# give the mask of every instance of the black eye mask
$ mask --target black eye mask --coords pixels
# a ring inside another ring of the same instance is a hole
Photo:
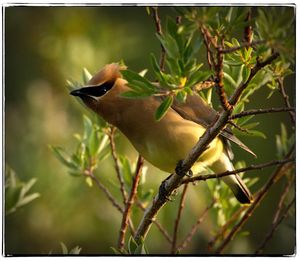
[[[114,81],[108,81],[99,85],[90,86],[81,88],[82,89],[73,90],[70,94],[74,96],[87,96],[100,97],[102,96],[113,87],[114,83]]]

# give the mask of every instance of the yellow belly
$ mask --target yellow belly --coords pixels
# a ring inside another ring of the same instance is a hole
[[[173,172],[179,160],[183,160],[188,154],[192,148],[197,142],[206,129],[201,126],[193,123],[189,124],[184,123],[181,127],[180,125],[173,126],[171,125],[169,129],[164,129],[164,132],[160,132],[158,136],[153,133],[145,138],[144,142],[137,144],[133,144],[145,159],[158,168],[167,172]],[[199,158],[192,168],[193,172],[197,172],[208,166],[212,165],[220,156],[223,150],[223,145],[220,139],[216,137],[210,144],[208,148]]]

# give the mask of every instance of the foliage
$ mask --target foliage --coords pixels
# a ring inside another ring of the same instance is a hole
[[[61,247],[63,256],[64,255],[79,255],[81,251],[81,248],[77,246],[69,250],[68,249],[66,245],[62,242],[60,243]]]
[[[230,97],[240,86],[247,85],[233,109],[233,115],[244,111],[247,106],[251,104],[251,98],[262,88],[267,86],[269,91],[266,98],[270,98],[279,87],[278,82],[284,80],[286,76],[292,74],[294,69],[293,20],[289,19],[285,25],[284,18],[276,20],[277,10],[273,8],[269,9],[261,8],[255,9],[254,16],[251,20],[244,19],[250,11],[250,7],[231,7],[225,8],[217,7],[189,8],[176,8],[181,18],[176,22],[171,18],[167,18],[162,34],[158,33],[156,35],[166,55],[161,57],[165,61],[166,68],[159,64],[157,58],[154,54],[150,54],[150,67],[139,73],[129,69],[122,71],[122,76],[126,79],[131,90],[121,95],[129,99],[142,99],[150,96],[154,96],[161,100],[154,116],[157,121],[161,120],[169,110],[175,100],[183,103],[188,95],[199,95],[205,98],[208,103],[218,107],[212,94],[212,89],[204,90],[198,87],[208,82],[212,82],[215,87],[220,80],[224,82],[225,98]],[[105,159],[113,149],[108,146],[112,141],[107,125],[101,122],[96,125],[85,115],[83,135],[75,134],[77,142],[75,153],[69,154],[61,147],[50,146],[56,156],[69,170],[72,176],[85,176],[87,184],[92,186],[94,174],[99,162]],[[227,223],[240,207],[237,201],[233,198],[230,190],[217,180],[208,180],[207,182],[211,196],[216,200],[212,212],[216,224],[218,229]],[[135,167],[134,163],[127,157],[118,154],[115,158],[116,170],[120,175],[119,179],[122,193],[122,182],[124,181],[125,191],[130,194]],[[267,134],[255,128],[260,124],[253,115],[232,120],[237,128],[233,129],[234,134],[266,138]],[[280,159],[287,153],[294,142],[294,137],[288,138],[286,128],[282,123],[281,128],[281,134],[276,136],[277,154]],[[149,254],[143,242],[138,245],[130,235],[126,249],[111,248],[115,254]],[[138,191],[138,199],[140,203],[148,204],[153,196],[153,190],[145,190],[141,181]],[[251,43],[245,43],[245,37],[241,36],[241,29],[252,26]],[[267,60],[273,53],[279,53],[281,58],[261,68],[259,66]],[[257,182],[258,178],[243,178],[246,184],[250,188]],[[83,82],[87,83],[91,76],[85,68],[83,74]],[[246,167],[245,161],[237,161],[236,168]],[[79,87],[78,83],[69,81],[67,85],[71,88]],[[204,54],[211,58],[204,62],[200,62],[200,57]],[[147,70],[154,74],[154,80],[146,77]],[[282,17],[287,18],[289,12],[282,11]],[[231,229],[236,223],[227,226],[227,231]],[[267,32],[272,28],[272,33]],[[143,175],[145,178],[146,168]],[[68,251],[63,247],[64,252]]]
[[[91,179],[89,176],[89,172],[93,172],[97,168],[98,164],[102,161],[108,156],[110,152],[108,144],[108,137],[103,130],[99,125],[93,123],[88,117],[84,115],[83,118],[83,124],[84,126],[83,135],[78,134],[77,132],[74,136],[77,142],[76,146],[76,150],[72,154],[68,154],[63,148],[56,146],[50,146],[50,147],[59,161],[69,169],[69,174],[73,176],[77,176],[87,175],[86,181],[89,186],[92,186]]]
[[[36,192],[34,193],[30,193],[31,188],[33,187],[37,180],[36,178],[31,178],[28,182],[24,182],[20,181],[13,169],[12,169],[8,166],[6,166],[5,171],[5,214],[8,215],[13,213],[20,208],[28,204],[40,196],[40,194]]]

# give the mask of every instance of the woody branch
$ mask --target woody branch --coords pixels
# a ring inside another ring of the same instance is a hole
[[[161,188],[164,192],[164,197],[162,194],[158,193],[153,200],[152,203],[145,212],[143,217],[137,229],[135,236],[135,240],[138,242],[147,235],[153,221],[156,217],[158,212],[166,203],[169,197],[172,193],[181,183],[184,177],[199,157],[205,150],[210,143],[221,131],[226,125],[232,112],[223,110],[217,118],[213,125],[208,127],[206,131],[200,138],[196,145],[192,149],[185,159],[178,164],[174,174],[171,176],[161,184]],[[239,86],[230,98],[229,102],[233,106],[237,103],[241,95],[251,80],[256,74],[260,69],[269,64],[278,57],[279,53],[274,53],[267,59],[263,62],[258,62],[252,69],[247,81]]]

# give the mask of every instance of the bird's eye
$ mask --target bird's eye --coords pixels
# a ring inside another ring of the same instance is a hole
[[[82,93],[88,95],[96,97],[98,97],[102,96],[113,87],[114,83],[114,81],[108,81],[99,85],[91,86],[83,88],[81,90]]]

